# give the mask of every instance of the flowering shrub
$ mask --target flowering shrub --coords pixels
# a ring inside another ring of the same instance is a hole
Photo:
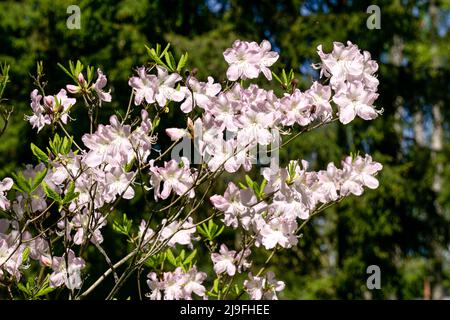
[[[345,156],[339,167],[330,162],[324,170],[310,171],[308,161],[295,159],[280,168],[276,159],[277,151],[302,133],[337,120],[346,125],[357,117],[367,120],[375,119],[381,112],[372,105],[377,97],[377,63],[352,43],[334,43],[332,53],[326,53],[318,46],[320,79],[303,92],[298,89],[292,72],[278,75],[269,69],[279,57],[267,40],[260,44],[237,40],[222,54],[229,65],[225,83],[217,83],[211,76],[203,83],[191,73],[181,74],[188,58],[187,52],[177,62],[167,48],[148,48],[150,63],[137,69],[128,83],[131,88],[130,102],[125,115],[111,114],[108,124],[96,124],[100,107],[114,98],[107,88],[107,77],[101,70],[71,62],[68,68],[60,66],[74,82],[54,95],[46,95],[40,64],[35,79],[36,88],[31,93],[31,113],[24,118],[39,132],[49,125],[57,131],[44,149],[31,143],[31,150],[39,162],[0,181],[0,281],[12,298],[17,296],[34,299],[53,296],[55,290],[64,297],[79,299],[87,297],[111,276],[115,279],[106,298],[115,298],[121,287],[133,273],[137,275],[139,297],[147,296],[151,299],[217,299],[232,298],[275,299],[285,286],[268,268],[275,251],[295,247],[303,226],[315,215],[346,197],[362,195],[365,188],[378,188],[377,174],[383,167],[369,156]],[[270,144],[270,165],[261,169],[261,178],[254,180],[247,176],[245,182],[229,182],[223,194],[211,194],[212,187],[222,174],[250,170],[261,163],[254,149],[265,150]],[[67,132],[66,125],[72,120],[71,111],[84,106],[91,130],[81,137],[82,146]],[[112,228],[118,236],[127,238],[128,245],[121,248],[123,258],[112,262],[102,245],[105,228]],[[138,223],[129,207],[129,215],[117,215],[118,204],[134,199],[139,191],[145,201],[149,216]],[[160,128],[160,121],[172,107],[186,117],[186,128]],[[261,73],[270,81],[275,78],[286,92],[280,97],[252,83]],[[89,276],[90,259],[94,254],[105,260],[108,267],[96,280]],[[225,229],[239,234],[240,244],[230,249],[219,237]],[[251,259],[256,247],[269,251],[269,258],[260,267]],[[195,157],[188,153],[179,158],[174,151],[180,143],[195,144]],[[174,143],[165,150],[157,149],[158,134],[167,136]],[[209,261],[204,271],[199,269],[198,259]],[[205,217],[198,210],[206,204],[210,209]],[[290,135],[289,139],[281,145],[278,139]],[[197,256],[197,252],[209,252],[207,257]],[[148,287],[140,287],[145,279]]]

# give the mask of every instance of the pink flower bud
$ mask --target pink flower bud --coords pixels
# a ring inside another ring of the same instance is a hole
[[[54,99],[52,96],[45,96],[44,98],[44,102],[45,106],[49,107],[51,109],[53,105]]]
[[[42,264],[43,265],[49,267],[52,265],[52,261],[50,257],[43,255],[41,255],[40,260],[40,261]]]
[[[79,86],[71,85],[66,85],[66,87],[67,91],[73,94],[75,94],[79,92],[81,88]]]
[[[85,83],[85,79],[82,73],[79,73],[78,77],[78,81],[80,85],[84,85]]]

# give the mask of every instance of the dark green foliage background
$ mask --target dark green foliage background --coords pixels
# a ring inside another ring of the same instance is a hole
[[[367,122],[358,119],[348,126],[333,124],[302,136],[280,154],[283,165],[290,159],[303,158],[311,160],[314,169],[324,168],[328,161],[340,162],[342,156],[351,152],[369,153],[384,165],[378,190],[368,191],[361,197],[349,199],[323,213],[307,226],[297,247],[275,257],[272,270],[288,285],[280,298],[309,299],[323,298],[354,299],[369,298],[386,299],[397,298],[408,299],[423,298],[424,281],[429,281],[435,295],[441,290],[450,295],[449,240],[450,213],[449,116],[449,39],[450,3],[446,1],[352,1],[348,0],[306,1],[164,0],[78,1],[81,11],[81,30],[70,30],[66,28],[67,8],[73,1],[29,0],[0,2],[0,60],[11,64],[11,82],[6,91],[7,103],[15,108],[12,120],[5,134],[0,137],[0,179],[27,163],[35,163],[29,145],[31,141],[44,147],[53,131],[47,128],[38,136],[24,120],[24,114],[30,114],[29,94],[33,88],[29,73],[34,73],[36,60],[43,60],[49,93],[57,93],[69,80],[55,64],[77,59],[100,68],[107,74],[114,101],[102,109],[102,123],[114,112],[126,108],[130,91],[127,82],[135,67],[148,61],[144,45],[171,42],[178,56],[186,50],[190,55],[188,69],[198,68],[198,77],[204,81],[209,74],[222,81],[227,67],[221,53],[236,39],[260,41],[267,37],[282,54],[274,69],[293,68],[302,89],[306,89],[317,74],[310,65],[319,61],[315,47],[322,43],[330,51],[333,42],[350,40],[369,52],[379,63],[380,96],[376,104],[385,111],[378,120]],[[435,130],[431,108],[439,105],[442,114],[443,150],[431,150],[430,142]],[[114,231],[106,231],[105,243],[114,261],[124,255],[126,244]],[[382,290],[369,291],[366,287],[366,267],[372,264],[380,265],[382,275]],[[366,7],[376,3],[381,9],[381,30],[368,30]],[[73,115],[79,120],[71,123],[70,129],[78,139],[88,128],[82,110]],[[414,114],[421,114],[426,140],[425,146],[418,144],[414,131]],[[137,196],[127,214],[138,222],[143,215],[142,202]],[[105,268],[99,256],[89,268],[93,278]],[[170,111],[167,121],[183,125],[180,112]],[[431,187],[437,175],[442,179],[441,189],[437,191]],[[124,287],[123,296],[133,295],[134,286]],[[227,177],[217,185],[217,192],[223,191]],[[224,234],[222,239],[233,243],[232,234]],[[261,252],[256,260],[263,262],[266,256]],[[266,81],[260,80],[262,86],[271,88]],[[206,214],[209,207],[204,207],[201,214]],[[102,298],[101,288],[95,297]]]

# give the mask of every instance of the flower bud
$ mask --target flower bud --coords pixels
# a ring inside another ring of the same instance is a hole
[[[45,96],[44,99],[44,108],[45,106],[47,110],[52,111],[53,111],[53,106],[54,100],[53,96]]]
[[[84,77],[82,73],[79,73],[78,77],[78,81],[81,86],[84,86],[86,82]]]
[[[73,94],[75,94],[79,92],[81,88],[79,86],[71,85],[66,85],[66,87],[67,91]]]

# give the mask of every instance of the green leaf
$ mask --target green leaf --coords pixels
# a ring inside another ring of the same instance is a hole
[[[219,291],[219,280],[217,277],[214,281],[213,286],[213,291],[216,293],[220,292]]]
[[[182,68],[184,68],[188,59],[188,54],[186,51],[186,53],[182,55],[178,63],[177,67],[177,71],[180,72],[181,72]]]
[[[13,188],[19,191],[26,193],[31,193],[31,186],[27,180],[24,176],[22,172],[17,173],[19,174],[13,173],[11,174],[13,178],[14,182],[14,184]]]
[[[283,83],[285,84],[289,83],[288,82],[286,74],[285,69],[282,69],[282,75]]]
[[[183,262],[183,264],[189,264],[195,257],[197,253],[197,251],[195,248],[194,251],[190,254],[186,258]]]
[[[53,288],[49,286],[49,276],[48,274],[42,286],[36,294],[35,297],[40,297],[48,294],[55,290],[57,288]]]
[[[168,43],[163,51],[159,56],[161,58],[167,53],[171,45],[169,44],[171,43]]]
[[[210,238],[210,236],[207,229],[205,228],[204,224],[197,226],[197,230],[199,234],[200,233],[203,236],[208,239]]]
[[[185,250],[183,248],[179,256],[181,259],[179,260],[184,261],[185,254]]]
[[[77,198],[79,194],[78,192],[74,192],[75,186],[74,182],[72,180],[69,185],[69,187],[65,195],[63,200],[63,204],[67,204],[71,202]]]
[[[237,284],[234,285],[235,293],[237,295],[239,295],[241,290],[240,289],[239,285]]]
[[[214,236],[215,238],[219,236],[224,230],[225,226],[223,224],[222,227],[216,232]]]
[[[251,188],[253,188],[253,184],[254,184],[253,180],[247,175],[246,174],[245,179],[246,181],[248,186]]]
[[[156,46],[156,54],[159,56],[160,55],[161,45],[157,43]]]
[[[70,152],[73,141],[73,137],[70,137],[70,139],[66,137],[64,137],[61,145],[59,150],[61,154],[66,155]]]
[[[58,203],[62,203],[62,200],[59,194],[52,189],[44,182],[43,184],[43,188],[44,192],[45,193],[47,197],[57,202]]]
[[[46,287],[42,289],[34,296],[36,297],[40,297],[48,294],[54,291],[57,288],[51,287]]]
[[[37,189],[44,179],[47,173],[48,168],[46,168],[42,171],[40,171],[36,173],[32,183],[31,192],[32,192]]]
[[[168,67],[169,67],[169,70],[173,70],[174,68],[174,64],[173,66],[172,61],[169,53],[167,51],[164,55],[164,57]]]
[[[177,267],[177,262],[171,250],[169,249],[165,252],[167,252],[167,259],[173,266]]]
[[[30,252],[30,248],[28,247],[26,247],[23,252],[22,255],[22,263],[25,263],[28,259]]]
[[[259,194],[262,195],[263,195],[265,186],[267,185],[267,180],[264,179],[261,184],[260,187]]]
[[[272,74],[275,79],[281,84],[283,84],[282,80],[272,71]]]
[[[125,213],[123,213],[122,217],[122,221],[120,222],[116,220],[113,221],[113,230],[115,230],[115,231],[123,234],[129,236],[131,230],[132,224],[132,220],[128,219]]]
[[[87,81],[89,85],[92,82],[94,73],[94,68],[90,66],[88,66],[87,69]]]
[[[245,185],[241,182],[238,183],[240,188],[245,190],[246,188],[247,190],[247,186]]]
[[[33,143],[31,143],[31,148],[32,152],[38,159],[39,160],[47,164],[48,162],[48,158],[47,154],[38,147]]]
[[[17,285],[18,289],[23,292],[28,296],[31,294],[28,288],[23,285],[22,283],[18,282]]]
[[[44,170],[37,172],[35,176],[34,177],[33,182],[31,188],[31,192],[32,192],[37,189],[44,179],[47,174],[47,168],[44,169]]]

